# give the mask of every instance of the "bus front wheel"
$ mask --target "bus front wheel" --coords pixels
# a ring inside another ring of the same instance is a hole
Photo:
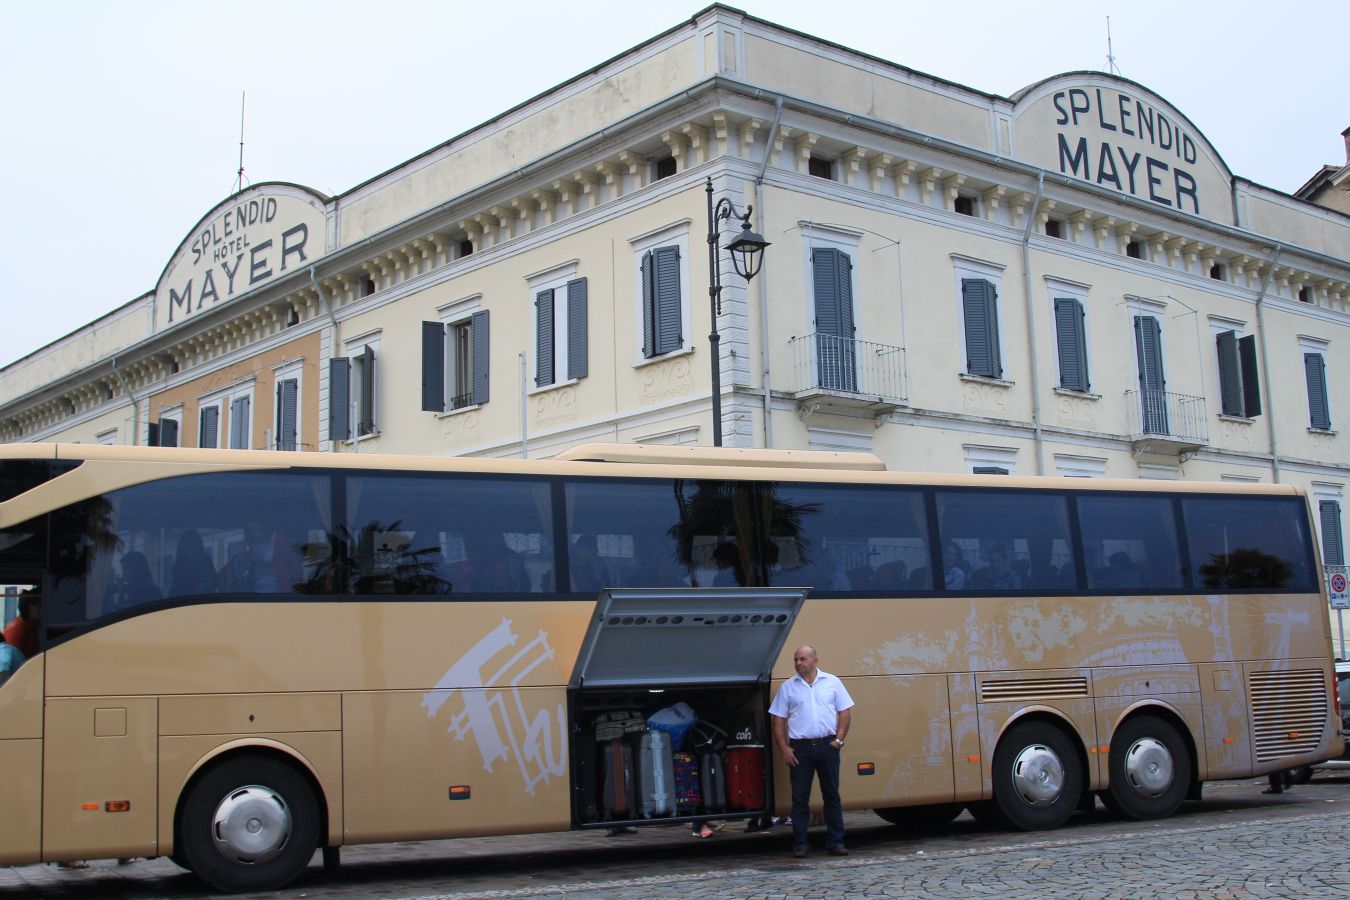
[[[1162,719],[1151,715],[1141,715],[1126,721],[1116,732],[1112,739],[1109,758],[1109,789],[1102,798],[1118,815],[1136,820],[1170,817],[1185,799],[1190,786],[1191,774],[1190,758],[1182,739],[1174,727]]]
[[[191,870],[212,888],[226,892],[265,891],[278,889],[297,877],[312,859],[319,838],[319,810],[316,798],[305,778],[290,765],[270,757],[249,756],[230,759],[209,770],[191,789],[183,808],[180,825],[181,851]]]
[[[993,761],[993,779],[994,805],[1008,823],[1020,830],[1044,830],[1056,828],[1065,823],[1078,806],[1084,783],[1080,758],[1070,740],[1058,728],[1041,721],[1028,721],[1013,726],[998,744]]]

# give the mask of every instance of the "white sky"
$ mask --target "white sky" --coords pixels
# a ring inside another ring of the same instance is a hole
[[[227,3],[0,0],[0,165],[8,175],[0,185],[0,264],[8,275],[0,301],[0,367],[149,291],[190,227],[232,190],[238,165],[240,94],[247,91],[245,166],[249,182],[290,181],[337,194],[680,23],[707,3],[540,2],[536,0],[231,0]],[[944,0],[940,3],[906,3],[899,0],[742,0],[731,5],[769,21],[1003,97],[1055,73],[1106,67],[1106,16],[1110,16],[1118,69],[1174,104],[1211,140],[1235,174],[1292,193],[1324,165],[1346,163],[1341,130],[1350,125],[1350,66],[1343,0],[1289,0],[1282,3],[1137,0],[1119,4]]]

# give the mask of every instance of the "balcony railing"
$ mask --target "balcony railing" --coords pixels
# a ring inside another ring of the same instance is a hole
[[[1157,390],[1126,390],[1126,399],[1130,417],[1131,436],[1136,440],[1160,440],[1165,443],[1198,447],[1208,444],[1206,404],[1204,398]]]
[[[793,361],[793,392],[798,396],[824,394],[841,397],[855,396],[894,405],[906,398],[903,367],[904,350],[898,347],[818,333],[790,338]]]

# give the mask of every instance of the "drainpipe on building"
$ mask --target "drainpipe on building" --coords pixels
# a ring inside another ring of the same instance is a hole
[[[1022,237],[1021,248],[1030,360],[1032,407],[1036,470],[1037,475],[1045,474],[1043,457],[1044,441],[1042,428],[1039,385],[1039,361],[1037,348],[1029,248],[1030,234],[1036,220],[1044,184],[1044,170],[1038,173],[1036,194],[1028,214],[1028,220]]]
[[[133,392],[118,368],[117,358],[114,356],[112,360],[112,367],[113,373],[124,391],[130,399],[133,407],[132,434],[131,446],[139,446],[139,403]]]
[[[335,357],[334,348],[338,346],[340,334],[340,326],[331,304],[318,281],[315,272],[315,267],[311,266],[309,272],[310,280],[330,321],[332,329],[332,339],[330,343],[330,359]],[[330,436],[330,452],[339,452],[339,442]]]
[[[769,322],[767,282],[768,271],[766,267],[758,275],[758,296],[760,311],[763,407],[762,413],[765,449],[773,447],[771,396],[771,349],[769,345]],[[759,212],[759,230],[761,234],[769,234],[764,203],[763,182],[781,120],[784,99],[779,95],[775,101],[775,113],[758,174],[755,183],[755,205]]]
[[[1269,440],[1271,445],[1273,476],[1274,483],[1281,483],[1280,458],[1277,433],[1274,422],[1273,395],[1269,387],[1269,372],[1263,310],[1264,299],[1282,251],[1282,245],[1277,243],[1269,266],[1263,278],[1262,284],[1256,300],[1257,335],[1261,358],[1261,376]]]
[[[527,413],[528,407],[528,390],[526,353],[521,350],[518,354],[520,377],[520,422],[521,444],[521,459],[528,459]]]

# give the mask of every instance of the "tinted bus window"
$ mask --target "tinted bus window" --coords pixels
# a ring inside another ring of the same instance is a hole
[[[1187,582],[1177,537],[1173,502],[1171,498],[1139,496],[1096,496],[1083,494],[1076,499],[1083,543],[1088,588],[1096,590],[1165,590],[1186,588]]]
[[[972,491],[938,491],[936,497],[944,565],[943,584],[947,590],[1009,591],[1067,589],[1077,585],[1077,572],[1071,547],[1066,497],[1057,495],[1022,492],[976,490]]]
[[[555,591],[551,491],[548,480],[483,476],[350,474],[345,478],[347,523],[339,556],[347,560],[347,587],[356,594],[442,594],[487,593],[522,594]]]
[[[1197,586],[1209,589],[1235,588],[1316,590],[1304,503],[1296,498],[1260,498],[1203,497],[1182,499],[1184,525]]]
[[[765,555],[772,585],[810,587],[816,592],[896,593],[932,590],[929,538],[921,491],[881,485],[807,485],[782,483],[765,487],[760,510],[767,521]]]
[[[570,590],[590,594],[607,587],[729,587],[762,584],[762,570],[755,544],[754,518],[761,486],[751,482],[676,480],[577,480],[566,485]]]
[[[283,594],[306,591],[325,563],[331,523],[329,477],[291,473],[238,472],[181,477],[135,486],[84,501],[52,513],[52,554],[43,617],[55,635],[90,621],[168,598],[227,593]]]
[[[47,516],[42,515],[0,530],[0,584],[13,585],[37,580],[46,564],[47,542]],[[8,501],[78,466],[80,461],[24,460],[7,460],[0,463],[0,502]]]

